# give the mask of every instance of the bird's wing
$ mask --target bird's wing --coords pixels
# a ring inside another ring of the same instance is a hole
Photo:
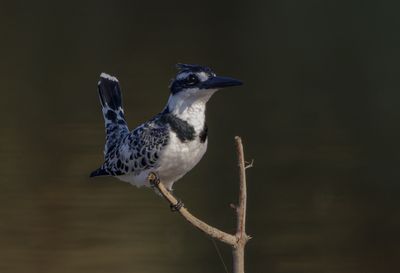
[[[144,170],[156,167],[158,163],[159,156],[164,146],[168,143],[169,137],[169,131],[167,126],[152,120],[140,126],[128,134],[124,136],[116,147],[109,151],[106,159],[105,166],[108,172],[113,175],[122,175],[130,173],[139,173]]]

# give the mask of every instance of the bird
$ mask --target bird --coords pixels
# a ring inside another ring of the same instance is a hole
[[[113,176],[138,187],[152,187],[148,180],[149,173],[155,173],[166,188],[172,192],[172,185],[198,164],[207,150],[208,136],[208,127],[206,123],[206,104],[216,91],[223,88],[243,85],[242,81],[228,77],[217,76],[213,70],[206,66],[191,64],[177,64],[177,73],[169,85],[170,93],[167,103],[163,110],[130,132],[124,114],[120,85],[117,78],[106,73],[101,73],[98,85],[98,92],[105,124],[106,138],[104,150],[104,163],[97,169],[91,173],[89,177],[106,176]]]

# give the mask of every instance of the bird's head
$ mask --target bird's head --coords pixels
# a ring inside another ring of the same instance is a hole
[[[202,101],[207,102],[213,93],[219,89],[232,86],[242,85],[241,81],[231,78],[218,76],[208,67],[198,65],[186,64],[177,64],[178,72],[176,76],[172,81],[170,86],[171,96],[175,100],[185,100],[188,102]]]

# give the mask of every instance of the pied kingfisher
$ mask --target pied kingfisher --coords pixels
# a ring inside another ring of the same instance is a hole
[[[206,103],[217,90],[225,87],[241,85],[241,81],[231,78],[217,76],[210,68],[197,65],[177,64],[178,72],[170,87],[170,94],[168,102],[164,110],[132,131],[129,131],[124,115],[120,87],[117,78],[104,73],[100,75],[98,86],[99,95],[106,128],[106,140],[104,152],[105,160],[101,167],[91,173],[90,177],[106,175],[115,176],[121,180],[137,186],[151,186],[147,179],[150,172],[154,172],[158,175],[160,180],[168,190],[172,191],[172,185],[189,171],[200,161],[207,149],[207,126],[205,122]]]

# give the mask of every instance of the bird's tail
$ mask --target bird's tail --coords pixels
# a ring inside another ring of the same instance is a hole
[[[107,175],[111,175],[102,167],[101,167],[97,169],[90,174],[90,177],[93,177]]]
[[[116,77],[111,76],[105,73],[101,73],[99,82],[98,83],[98,89],[100,101],[106,125],[106,127],[108,123],[118,123],[122,125],[126,125],[123,113],[122,102],[122,97],[120,89],[119,83]]]
[[[118,143],[123,136],[129,131],[125,120],[124,113],[122,106],[122,97],[119,84],[117,78],[112,76],[105,73],[101,73],[99,82],[98,83],[98,89],[100,101],[105,122],[106,136],[106,141],[104,151],[105,159],[110,156],[111,153],[114,153]],[[107,170],[102,166],[101,168],[93,172],[90,176],[108,175]]]
[[[119,83],[116,77],[111,76],[105,73],[101,73],[99,82],[98,83],[98,89],[100,101],[105,122],[106,132],[108,136],[112,132],[119,131],[116,133],[120,133],[128,130],[127,124],[125,120],[124,113],[122,106],[122,97],[120,89]]]

